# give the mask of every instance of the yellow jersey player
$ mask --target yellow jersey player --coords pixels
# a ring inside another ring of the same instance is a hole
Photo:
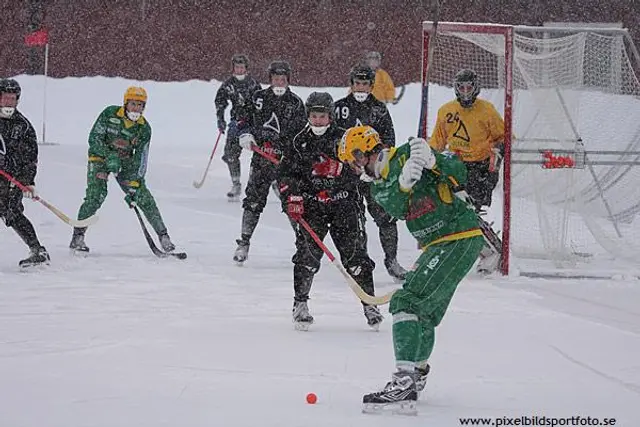
[[[379,52],[371,51],[365,57],[365,61],[375,72],[375,84],[371,92],[374,97],[380,101],[386,103],[394,103],[396,100],[394,84],[389,74],[380,67],[381,63],[381,55]]]
[[[432,148],[441,152],[445,150],[456,153],[467,166],[468,174],[468,180],[466,190],[478,212],[491,205],[492,193],[499,179],[499,170],[503,151],[504,133],[504,122],[500,114],[489,101],[477,98],[480,91],[477,74],[473,70],[463,69],[458,72],[453,83],[456,96],[456,100],[451,101],[441,106],[438,111],[436,125],[429,143]]]

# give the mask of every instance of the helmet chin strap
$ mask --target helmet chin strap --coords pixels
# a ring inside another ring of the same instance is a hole
[[[234,75],[235,78],[240,81],[244,80],[246,76],[246,74],[237,74],[239,75]]]
[[[275,95],[278,96],[283,96],[286,91],[286,87],[272,86],[272,90]]]

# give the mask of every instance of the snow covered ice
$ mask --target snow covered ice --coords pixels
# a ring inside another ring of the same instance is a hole
[[[158,259],[149,251],[133,212],[126,207],[121,191],[112,181],[97,224],[89,229],[86,239],[93,252],[86,259],[70,256],[68,246],[72,230],[37,203],[24,203],[53,262],[46,268],[21,273],[16,263],[28,251],[13,232],[1,227],[0,290],[0,425],[5,426],[358,426],[458,426],[460,417],[544,416],[616,417],[618,426],[640,426],[640,307],[640,281],[621,271],[616,280],[554,280],[471,276],[463,281],[439,330],[426,390],[419,401],[417,418],[362,415],[361,396],[384,385],[394,368],[389,314],[377,334],[368,328],[360,304],[337,271],[325,262],[315,281],[309,306],[316,320],[309,333],[296,332],[291,323],[293,234],[273,194],[252,241],[250,259],[239,269],[231,260],[240,228],[241,204],[227,202],[228,172],[218,153],[204,187],[197,191],[192,185],[206,165],[216,134],[212,102],[218,84],[192,81],[182,83],[142,83],[150,94],[146,114],[153,128],[148,180],[175,243],[189,254],[188,260]],[[85,193],[87,134],[95,118],[105,105],[119,103],[128,80],[102,78],[71,78],[49,81],[47,139],[60,145],[40,147],[39,194],[74,217]],[[402,103],[390,107],[399,141],[416,132],[419,85],[409,85]],[[20,107],[40,133],[41,77],[18,77],[24,89]],[[417,254],[412,237],[400,226],[400,263],[409,266]],[[382,267],[374,272],[379,295],[396,287]],[[383,267],[376,226],[369,220],[371,255]],[[319,396],[317,405],[308,405],[304,397],[311,391]],[[248,174],[249,155],[243,153],[243,186]],[[344,88],[328,88],[335,98],[346,93]],[[293,88],[303,99],[313,90]]]

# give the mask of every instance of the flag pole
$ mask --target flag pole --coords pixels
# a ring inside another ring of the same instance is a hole
[[[44,62],[44,73],[43,96],[43,102],[42,125],[42,144],[46,144],[46,110],[47,86],[48,66],[48,62],[49,46],[48,41],[45,45]]]

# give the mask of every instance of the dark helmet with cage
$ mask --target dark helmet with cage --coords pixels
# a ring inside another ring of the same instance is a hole
[[[287,80],[290,81],[291,75],[291,68],[290,64],[286,61],[282,60],[277,60],[271,62],[268,68],[269,79],[274,75],[283,75],[287,76]]]
[[[375,82],[375,77],[376,73],[371,67],[365,64],[358,64],[352,68],[349,75],[350,77],[350,84],[353,85],[355,80],[369,81],[372,87]]]
[[[305,105],[307,115],[312,112],[325,112],[331,114],[333,113],[334,103],[332,96],[326,92],[312,92],[306,100]]]
[[[16,94],[17,99],[19,100],[21,93],[21,88],[19,84],[15,79],[8,78],[0,79],[0,93],[11,93]]]
[[[249,59],[247,55],[243,54],[234,54],[231,60],[232,66],[237,65],[244,65],[248,70],[249,66]]]
[[[307,99],[305,103],[306,112],[309,119],[309,124],[314,134],[319,135],[324,134],[329,127],[330,123],[333,119],[333,114],[334,104],[332,96],[326,92],[312,92]],[[314,123],[312,118],[310,116],[312,112],[328,113],[329,122],[319,123]]]
[[[5,94],[15,94],[16,96],[15,102],[12,100],[3,100],[0,106],[0,118],[7,119],[12,117],[16,110],[17,103],[20,97],[21,93],[21,88],[18,82],[13,79],[4,78],[0,80],[0,95]]]
[[[470,69],[461,69],[456,75],[454,79],[454,90],[458,101],[462,107],[467,108],[472,106],[480,92],[480,88],[478,80],[478,76],[476,72]]]

